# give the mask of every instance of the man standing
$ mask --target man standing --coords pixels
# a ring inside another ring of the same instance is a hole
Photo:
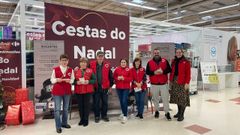
[[[90,68],[94,70],[93,71],[96,76],[96,82],[94,87],[95,89],[93,96],[94,111],[95,117],[95,121],[97,124],[100,120],[100,112],[101,114],[101,118],[106,122],[110,121],[107,115],[108,107],[108,94],[113,84],[113,78],[111,69],[110,64],[104,61],[104,52],[100,51],[98,52],[97,53],[97,60],[90,63]],[[100,107],[100,103],[101,101],[101,105]]]
[[[163,105],[165,113],[165,118],[166,116],[167,120],[171,120],[171,117],[169,111],[169,97],[168,80],[168,74],[169,72],[170,74],[171,70],[169,63],[165,58],[161,58],[160,54],[160,50],[157,48],[153,50],[153,59],[150,60],[147,64],[146,70],[146,74],[149,75],[151,84],[151,88],[150,90],[152,94],[153,98],[153,102],[155,107],[156,112],[155,113],[155,118],[159,118],[159,109],[160,111],[159,103],[160,99],[159,95],[161,94],[162,102],[163,100]]]

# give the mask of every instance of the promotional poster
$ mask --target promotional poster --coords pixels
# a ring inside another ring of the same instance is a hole
[[[3,89],[3,101],[4,106],[10,105],[15,103],[15,89],[20,88],[21,88],[21,80],[22,71],[21,62],[21,46],[20,41],[16,40],[0,40],[0,72],[2,81]]]
[[[127,16],[116,15],[94,11],[81,9],[70,7],[51,4],[45,3],[45,40],[63,40],[65,45],[65,53],[69,55],[70,61],[70,66],[74,67],[78,65],[80,57],[85,57],[89,59],[89,60],[96,59],[96,53],[99,51],[103,51],[105,54],[105,58],[110,62],[112,66],[118,66],[121,58],[129,58],[129,17]]]

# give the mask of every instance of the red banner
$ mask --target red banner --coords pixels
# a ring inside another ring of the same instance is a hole
[[[89,59],[95,59],[96,52],[100,50],[105,52],[105,58],[114,66],[119,65],[120,59],[129,57],[129,17],[127,16],[116,15],[94,11],[75,8],[45,3],[45,40],[64,40],[65,46],[65,53],[69,54],[70,60],[70,66],[75,66],[79,64],[79,57],[86,57]]]
[[[15,89],[17,88],[21,88],[21,74],[22,76],[21,69],[21,48],[20,41],[10,40],[3,40],[1,41],[0,42],[0,71],[3,87],[4,92],[3,93],[3,97],[4,105],[14,104],[15,102]]]

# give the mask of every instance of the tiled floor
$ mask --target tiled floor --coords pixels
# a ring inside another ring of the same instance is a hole
[[[196,133],[200,134],[204,134],[211,131],[212,130],[207,128],[194,124],[196,125],[193,125],[186,127],[185,128]]]
[[[239,124],[240,126],[240,108],[238,100],[231,101],[231,99],[235,99],[239,98],[240,87],[237,89],[228,89],[217,91],[207,91],[203,92],[201,91],[196,95],[191,95],[191,107],[186,109],[185,118],[184,122],[177,122],[176,119],[170,121],[166,121],[164,117],[164,112],[160,112],[160,119],[155,119],[151,113],[151,111],[145,113],[144,120],[135,119],[134,116],[130,117],[130,118],[126,124],[121,124],[117,116],[113,116],[110,118],[111,122],[106,123],[102,121],[96,125],[91,119],[89,127],[78,127],[79,118],[77,113],[74,113],[71,120],[68,122],[72,125],[72,129],[64,129],[62,134],[65,135],[197,135],[201,134],[208,135],[240,135]],[[6,127],[4,130],[0,131],[0,135],[52,135],[56,134],[54,124],[54,120],[45,120],[37,119],[35,123],[30,125],[10,126]],[[176,112],[176,105],[171,105],[171,113],[173,116]],[[211,99],[222,101],[217,103],[207,102],[205,101]],[[194,131],[199,131],[198,133]]]

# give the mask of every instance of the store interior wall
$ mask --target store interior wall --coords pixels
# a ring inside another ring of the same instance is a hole
[[[237,39],[238,45],[238,49],[240,45],[240,34],[238,34],[231,32],[227,32],[218,30],[208,29],[201,29],[203,30],[184,31],[172,33],[169,33],[161,35],[152,36],[137,38],[134,43],[134,47],[136,51],[139,45],[155,43],[167,42],[178,43],[187,43],[191,44],[191,48],[193,52],[193,56],[198,56],[200,57],[200,61],[216,61],[218,66],[226,66],[228,65],[227,58],[227,50],[229,39],[234,35]],[[210,54],[211,56],[210,47],[215,46],[217,49],[216,53],[217,53],[216,57],[211,59]]]

